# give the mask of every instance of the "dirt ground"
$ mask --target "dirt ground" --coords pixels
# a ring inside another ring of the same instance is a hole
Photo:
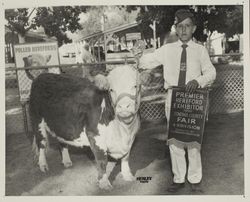
[[[41,173],[38,167],[33,164],[30,142],[24,133],[7,134],[6,139],[6,171],[5,192],[7,196],[18,196],[22,195],[43,196],[59,196],[108,195],[168,195],[167,188],[172,182],[172,177],[170,159],[168,151],[164,141],[159,139],[165,129],[162,125],[158,125],[151,130],[148,124],[144,124],[134,143],[130,158],[130,166],[133,173],[137,177],[153,177],[148,183],[141,183],[137,180],[132,182],[124,182],[119,173],[119,163],[115,167],[115,161],[110,160],[108,167],[109,172],[111,172],[111,180],[114,188],[110,191],[103,191],[99,190],[96,182],[97,175],[97,171],[92,153],[88,148],[82,149],[71,149],[71,158],[73,163],[73,167],[66,169],[62,166],[59,151],[52,149],[48,150],[48,162],[50,170],[47,174]],[[233,114],[210,116],[205,129],[202,150],[203,175],[202,186],[203,192],[196,194],[209,195],[244,195],[244,143],[243,124],[244,120],[243,113],[235,113]],[[191,192],[190,185],[186,183],[185,188],[175,194],[180,195],[193,195],[196,193]]]

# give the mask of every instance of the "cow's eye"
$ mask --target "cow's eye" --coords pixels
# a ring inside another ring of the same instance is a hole
[[[109,90],[110,92],[114,92],[114,91],[111,87]]]

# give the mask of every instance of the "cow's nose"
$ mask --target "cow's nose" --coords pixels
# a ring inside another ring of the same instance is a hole
[[[128,109],[130,107],[130,103],[125,103],[121,104],[121,103],[117,105],[118,109]]]

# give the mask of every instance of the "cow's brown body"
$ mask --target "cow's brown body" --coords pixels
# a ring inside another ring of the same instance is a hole
[[[107,155],[95,145],[94,137],[98,135],[97,124],[101,121],[108,123],[107,117],[108,118],[112,117],[112,112],[110,117],[107,113],[109,110],[105,109],[107,115],[102,117],[107,120],[101,119],[101,105],[103,99],[105,99],[105,92],[100,90],[95,86],[88,79],[75,77],[67,75],[50,74],[46,73],[37,77],[32,84],[30,99],[30,110],[35,136],[35,144],[40,151],[46,147],[48,142],[46,141],[47,135],[48,131],[50,131],[57,136],[67,141],[72,141],[75,139],[79,138],[81,132],[85,129],[87,135],[90,143],[91,148],[95,156],[99,172],[99,178],[101,178],[107,167],[103,166],[107,163]],[[39,166],[42,171],[48,171],[48,166],[45,158],[45,162],[39,156]],[[70,166],[70,162],[65,162],[65,166]],[[63,150],[66,146],[65,144],[61,144]],[[45,132],[42,128],[48,129]]]

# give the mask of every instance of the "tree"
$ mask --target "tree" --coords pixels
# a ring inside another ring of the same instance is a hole
[[[208,16],[207,21],[207,29],[212,32],[217,30],[220,33],[225,33],[227,37],[231,37],[236,34],[242,34],[243,32],[243,6],[215,6],[217,7],[212,7],[207,15]]]
[[[69,6],[62,6],[58,7],[41,7],[30,9],[26,8],[18,9],[5,9],[5,18],[8,22],[7,27],[11,30],[18,34],[19,39],[19,43],[25,43],[25,35],[28,31],[32,29],[36,29],[41,26],[44,28],[45,34],[50,37],[55,36],[57,39],[60,47],[63,43],[67,43],[71,41],[67,36],[65,32],[69,31],[73,32],[81,28],[80,24],[78,23],[80,19],[79,16],[82,12],[87,12],[89,7],[83,6],[77,6],[73,7]]]
[[[174,15],[177,10],[181,8],[186,8],[191,10],[194,14],[196,18],[197,24],[197,29],[194,35],[195,38],[200,41],[205,41],[207,37],[209,32],[211,33],[216,30],[220,33],[225,33],[227,37],[231,37],[235,34],[239,34],[243,33],[243,7],[239,5],[231,5],[229,6],[126,6],[126,10],[129,12],[139,9],[139,13],[137,19],[137,21],[141,22],[141,28],[145,36],[147,35],[149,26],[155,20],[157,24],[156,31],[157,31],[156,35],[162,39],[166,33],[170,31],[172,26],[174,22]],[[204,33],[204,30],[207,30],[207,33]]]
[[[18,35],[19,41],[20,43],[24,43],[25,41],[24,37],[26,32],[28,32],[30,29],[34,29],[36,26],[34,22],[35,21],[29,21],[30,16],[31,16],[35,9],[32,9],[32,11],[29,11],[29,9],[25,8],[21,9],[9,9],[5,10],[5,18],[7,21],[8,22],[7,27],[13,32],[17,33]]]
[[[104,6],[100,6],[96,7],[91,7],[86,15],[87,19],[81,24],[82,29],[78,32],[78,35],[82,36],[86,36],[95,33],[100,32],[102,29],[101,19],[104,12]]]
[[[87,20],[83,23],[81,24],[82,28],[82,30],[80,30],[78,34],[82,36],[88,36],[88,35],[102,31],[103,27],[103,23],[102,21],[105,14],[105,30],[118,26],[136,21],[137,13],[136,11],[131,11],[129,14],[126,10],[126,9],[120,6],[92,6],[88,11],[87,15]]]
[[[136,21],[136,20],[138,13],[137,11],[133,11],[129,13],[126,10],[126,9],[120,6],[109,6],[107,10],[106,8],[105,15],[107,16],[106,25],[105,25],[107,30],[108,29],[112,28],[126,24],[128,24]]]

